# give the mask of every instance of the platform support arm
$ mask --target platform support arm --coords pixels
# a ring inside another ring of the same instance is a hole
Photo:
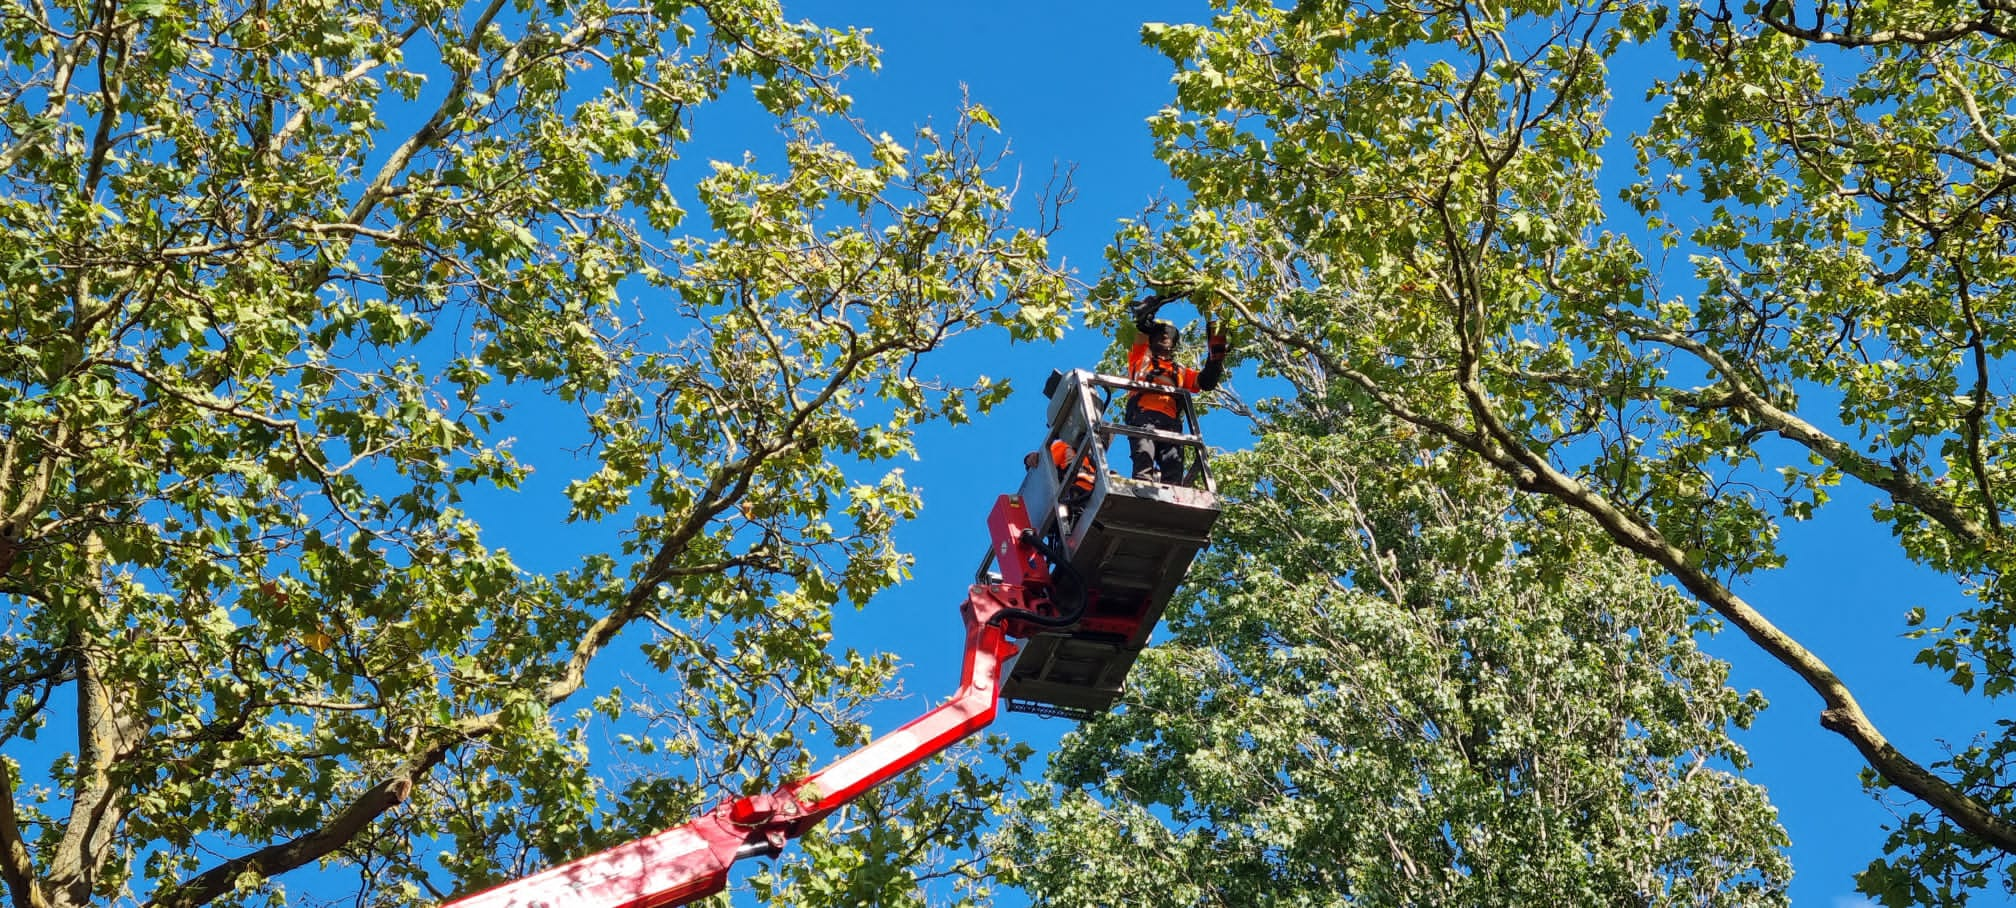
[[[795,823],[794,837],[859,795],[917,765],[990,724],[996,716],[1004,664],[1018,651],[999,622],[977,624],[969,620],[961,687],[951,699],[909,723],[798,782],[786,786],[784,790],[804,808],[805,818]]]
[[[1000,613],[1020,601],[1018,594],[995,583],[974,585],[962,610],[967,626],[961,687],[950,700],[809,776],[770,793],[734,799],[686,824],[443,904],[442,908],[658,908],[687,904],[725,889],[730,866],[740,857],[775,855],[789,837],[797,837],[857,796],[907,770],[990,724],[996,716],[1004,664],[1017,652]]]

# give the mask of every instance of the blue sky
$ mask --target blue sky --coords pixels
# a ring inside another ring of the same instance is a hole
[[[1054,250],[1086,280],[1097,280],[1101,251],[1118,221],[1182,190],[1153,158],[1144,120],[1169,98],[1169,63],[1138,40],[1143,21],[1205,21],[1210,11],[1202,2],[855,2],[819,1],[786,4],[790,16],[869,27],[883,52],[881,73],[856,75],[847,86],[872,129],[898,133],[929,120],[950,121],[963,91],[998,115],[1027,199],[1048,180],[1053,167],[1075,167],[1076,201],[1067,211]],[[1937,615],[1958,596],[1950,581],[1906,564],[1885,529],[1867,518],[1867,501],[1845,492],[1813,522],[1786,526],[1782,543],[1790,564],[1737,590],[1834,667],[1895,745],[1922,763],[1940,759],[1942,738],[1957,745],[1996,718],[1987,704],[1966,698],[1910,661],[1918,646],[1901,636],[1905,611],[1918,604]],[[925,493],[925,514],[899,538],[918,558],[914,579],[840,622],[840,644],[893,652],[907,663],[904,686],[917,696],[877,715],[877,729],[890,728],[951,690],[957,673],[960,631],[955,608],[985,545],[982,518],[993,497],[1018,482],[1020,454],[1040,439],[1042,406],[1035,393],[1049,369],[1091,365],[1107,339],[1081,329],[1054,347],[977,345],[955,358],[1023,389],[1010,403],[968,427],[927,429],[909,474]],[[1733,663],[1732,685],[1762,690],[1773,704],[1741,740],[1756,761],[1747,777],[1767,788],[1792,839],[1796,905],[1860,906],[1850,876],[1879,855],[1890,811],[1864,794],[1856,778],[1863,762],[1846,741],[1818,727],[1819,700],[1790,673],[1732,631],[1707,642],[1710,652]],[[1061,721],[1007,715],[994,728],[1046,751],[1069,726]],[[1618,91],[1621,120],[1642,123],[1642,91]],[[1232,416],[1219,415],[1219,444],[1239,429]]]
[[[1028,204],[1058,169],[1073,168],[1076,193],[1053,249],[1087,281],[1096,280],[1103,250],[1118,221],[1182,190],[1153,158],[1145,121],[1169,99],[1169,62],[1139,43],[1144,21],[1202,21],[1210,12],[1201,0],[1001,3],[972,0],[786,0],[790,16],[869,27],[884,56],[880,73],[858,73],[846,84],[869,128],[899,136],[928,121],[951,122],[965,94],[998,116],[1023,192]],[[907,475],[925,491],[924,515],[898,537],[917,558],[913,580],[839,619],[839,644],[895,654],[907,664],[902,681],[912,697],[875,713],[877,730],[892,729],[953,691],[963,634],[956,608],[986,545],[982,519],[995,497],[1020,482],[1022,454],[1041,441],[1043,404],[1035,393],[1050,370],[1093,365],[1108,339],[1081,329],[1054,345],[1005,346],[996,336],[965,336],[931,367],[966,369],[1013,380],[1022,391],[995,413],[964,427],[927,426]],[[1918,646],[1901,636],[1905,611],[1920,604],[1937,615],[1955,594],[1952,583],[1904,564],[1886,529],[1867,520],[1866,502],[1845,494],[1814,523],[1786,526],[1783,547],[1790,565],[1739,590],[1786,630],[1821,655],[1843,676],[1892,742],[1922,763],[1939,759],[1941,735],[1963,737],[1998,717],[1910,662]],[[1743,741],[1756,761],[1748,777],[1768,788],[1793,839],[1794,903],[1838,908],[1860,905],[1849,876],[1879,854],[1888,810],[1863,794],[1855,776],[1863,764],[1848,743],[1818,727],[1818,699],[1736,633],[1709,641],[1710,651],[1734,664],[1733,685],[1759,688],[1774,702]],[[597,541],[554,529],[560,511],[526,501],[516,520],[550,559]],[[993,728],[1046,752],[1073,726],[1063,721],[1010,715]],[[764,137],[709,131],[711,110],[701,110],[698,137],[704,148],[760,146]],[[1206,428],[1220,445],[1235,446],[1242,433],[1234,416],[1207,417]],[[1643,94],[1620,91],[1620,115],[1638,122],[1644,111],[1628,109]],[[1262,389],[1235,375],[1232,385],[1250,400]],[[46,740],[63,738],[60,720]]]

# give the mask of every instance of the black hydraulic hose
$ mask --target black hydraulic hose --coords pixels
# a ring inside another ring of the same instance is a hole
[[[1018,618],[1043,627],[1060,628],[1074,625],[1083,617],[1087,603],[1081,576],[1058,546],[1037,536],[1033,529],[1023,529],[1022,540],[1034,546],[1050,563],[1060,582],[1053,583],[1053,590],[1069,586],[1074,601],[1065,614],[1053,616],[1025,609],[1003,609],[992,621],[997,621],[1007,618]]]
[[[1038,550],[1048,559],[1061,582],[1053,584],[1053,588],[1062,588],[1067,582],[1075,601],[1070,611],[1071,619],[1074,623],[1082,617],[1087,604],[1082,578],[1060,543],[1036,537],[1033,530],[1025,530]]]

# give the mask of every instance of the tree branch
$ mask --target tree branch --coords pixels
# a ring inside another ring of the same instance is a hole
[[[1863,48],[1895,43],[1927,45],[1949,42],[1977,32],[2007,39],[2016,36],[2016,32],[1996,22],[1991,6],[1990,14],[1943,28],[1929,29],[1885,29],[1858,35],[1827,30],[1821,25],[1802,27],[1791,20],[1791,3],[1787,0],[1766,4],[1761,18],[1768,26],[1782,34],[1809,42],[1849,48]]]
[[[99,657],[81,637],[73,640],[78,680],[76,691],[78,741],[76,794],[67,819],[65,831],[49,864],[49,885],[65,891],[70,902],[84,905],[92,901],[99,871],[106,865],[105,854],[125,813],[121,805],[123,790],[114,773],[114,766],[133,746],[115,693],[99,674]],[[86,560],[94,570],[100,557],[87,552]]]
[[[112,21],[107,21],[100,36],[96,67],[100,85],[100,110],[92,141],[90,154],[81,186],[81,196],[87,200],[95,197],[104,173],[104,166],[113,146],[112,129],[119,119],[124,69],[129,42]],[[108,20],[117,18],[115,13],[108,16]]]
[[[269,846],[209,868],[180,886],[145,903],[152,908],[197,908],[232,890],[241,874],[252,873],[266,879],[306,865],[339,849],[380,816],[407,800],[416,781],[444,757],[447,747],[440,746],[427,751],[389,779],[377,784],[349,803],[323,826],[283,843]]]
[[[1634,339],[1660,342],[1695,355],[1721,375],[1722,381],[1754,421],[1803,446],[1853,476],[1889,494],[1894,499],[1919,511],[1965,541],[1978,544],[1987,538],[1988,529],[1961,512],[1958,506],[1907,472],[1877,462],[1793,414],[1781,409],[1753,388],[1739,368],[1720,353],[1689,335],[1647,320],[1623,317],[1612,313],[1612,322]]]
[[[1969,407],[1963,414],[1964,440],[1970,467],[1982,498],[1982,504],[1991,532],[1998,536],[2002,533],[2000,510],[1990,479],[1982,446],[1982,424],[1987,414],[1990,382],[1989,356],[1964,269],[1956,262],[1957,295],[1969,332],[1967,345],[1972,355],[1975,379]]]
[[[465,105],[473,66],[454,66],[455,74],[443,99],[425,122],[394,150],[369,183],[363,188],[353,206],[343,219],[343,223],[361,226],[384,197],[393,181],[419,151],[439,140],[448,133],[446,122]],[[482,36],[506,4],[506,0],[491,0],[470,29],[464,48],[473,55],[480,46]]]
[[[1943,55],[1935,55],[1934,72],[1940,81],[1958,98],[1969,129],[1994,157],[2001,170],[2016,170],[2016,158],[2007,151],[1986,122],[1974,92],[1953,75],[1951,61]]]
[[[15,143],[0,154],[0,173],[10,172],[21,157],[56,132],[58,125],[63,122],[59,114],[71,104],[70,89],[85,48],[82,34],[65,38],[70,44],[49,81],[49,88],[41,116],[30,122],[40,122],[48,125],[33,127],[21,134]],[[56,33],[46,20],[41,23],[46,37],[57,37]]]
[[[1475,375],[1458,376],[1466,407],[1482,431],[1468,431],[1408,409],[1369,376],[1349,367],[1317,343],[1271,327],[1241,301],[1234,301],[1235,310],[1269,337],[1309,353],[1333,373],[1356,384],[1397,418],[1431,431],[1493,464],[1523,489],[1546,495],[1590,515],[1613,540],[1664,569],[1692,594],[1740,630],[1769,655],[1795,672],[1822,699],[1821,726],[1848,739],[1883,779],[1927,803],[1964,830],[2005,851],[2016,852],[2016,825],[1997,815],[1991,808],[1899,752],[1875,727],[1843,681],[1823,661],[1769,621],[1763,614],[1698,566],[1686,551],[1670,543],[1654,528],[1620,510],[1601,495],[1526,448],[1498,418]],[[1773,407],[1765,418],[1778,420],[1782,434],[1820,450],[1826,444],[1847,447]],[[1718,367],[1752,411],[1767,405],[1725,363]],[[1943,502],[1905,477],[1890,483],[1906,494]],[[1685,336],[1688,348],[1713,355]]]
[[[7,760],[0,758],[0,880],[5,883],[14,908],[49,908],[49,903],[35,874],[31,857],[18,825],[15,800],[13,795],[14,783]]]

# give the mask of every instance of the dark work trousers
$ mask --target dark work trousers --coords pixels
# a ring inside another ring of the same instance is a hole
[[[1148,438],[1132,438],[1132,466],[1137,477],[1145,470],[1153,466],[1159,470],[1161,482],[1174,485],[1184,484],[1184,466],[1181,446]],[[1130,404],[1126,417],[1126,425],[1170,432],[1182,432],[1182,425],[1176,417],[1134,406]]]

